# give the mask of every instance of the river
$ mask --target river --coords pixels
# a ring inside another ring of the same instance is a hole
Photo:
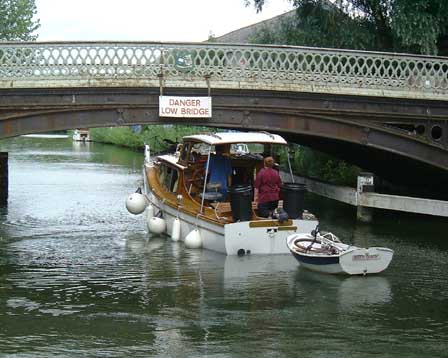
[[[302,270],[290,255],[229,257],[202,250],[190,250],[163,237],[149,237],[143,217],[127,214],[124,204],[127,195],[141,185],[142,154],[107,145],[74,143],[68,138],[38,138],[20,137],[0,141],[0,150],[9,152],[10,193],[9,206],[0,212],[0,357],[7,357],[277,357],[446,357],[448,350],[448,223],[442,219],[377,211],[372,224],[356,224],[354,208],[308,194],[306,206],[319,217],[322,229],[334,232],[345,241],[364,246],[380,245],[395,249],[395,256],[388,270],[378,276],[360,277],[337,277]]]

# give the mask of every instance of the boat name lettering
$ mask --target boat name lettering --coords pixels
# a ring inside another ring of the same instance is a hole
[[[380,255],[378,254],[371,255],[367,254],[363,255],[354,255],[352,259],[353,261],[357,261],[374,260],[378,260],[380,259]]]

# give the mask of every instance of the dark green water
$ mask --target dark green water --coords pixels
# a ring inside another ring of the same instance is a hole
[[[110,146],[73,144],[69,139],[22,138],[0,141],[0,150],[10,152],[10,205],[0,216],[0,357],[363,357],[440,357],[448,355],[448,225],[446,220],[417,216],[377,213],[373,225],[361,225],[354,222],[355,210],[343,205],[309,196],[307,205],[320,219],[322,229],[333,231],[346,241],[362,245],[380,245],[395,249],[395,256],[388,270],[381,275],[368,277],[335,277],[302,270],[289,255],[262,257],[228,257],[201,250],[187,250],[180,244],[158,236],[149,239],[143,218],[129,215],[124,208],[125,197],[141,184],[142,155]]]

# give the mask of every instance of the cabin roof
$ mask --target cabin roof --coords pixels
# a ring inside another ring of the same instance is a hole
[[[181,169],[185,169],[186,167],[178,163],[178,157],[172,154],[164,154],[166,155],[162,155],[158,156],[158,159],[162,160],[171,164]]]
[[[265,132],[220,132],[216,133],[209,133],[193,135],[183,137],[184,142],[190,140],[202,142],[212,145],[216,145],[236,143],[258,143],[281,144],[286,145],[287,143],[285,139],[278,135]]]

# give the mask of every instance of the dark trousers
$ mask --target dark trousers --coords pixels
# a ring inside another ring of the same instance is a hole
[[[266,202],[262,203],[259,203],[257,207],[258,211],[258,216],[263,217],[267,217],[272,216],[273,211],[277,208],[278,204],[278,200],[274,201]]]

